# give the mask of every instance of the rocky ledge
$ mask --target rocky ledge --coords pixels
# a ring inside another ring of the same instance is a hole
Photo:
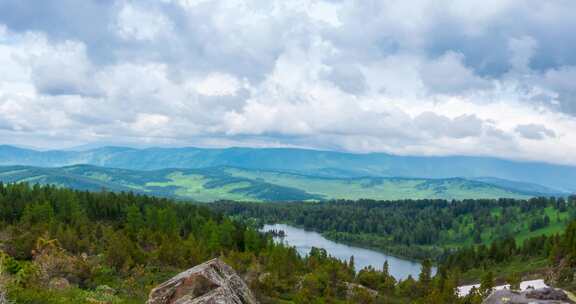
[[[147,304],[254,304],[258,303],[256,299],[246,284],[236,273],[230,266],[218,259],[213,259],[183,272],[158,286],[151,291]]]
[[[483,301],[483,304],[569,304],[573,303],[562,290],[551,288],[540,288],[542,289],[530,290],[519,292],[511,291],[506,289],[494,291],[488,298]]]

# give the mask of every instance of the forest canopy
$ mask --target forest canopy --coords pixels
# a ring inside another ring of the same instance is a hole
[[[419,278],[396,279],[390,275],[387,263],[378,269],[368,267],[356,272],[353,257],[343,261],[332,257],[324,249],[314,248],[302,258],[295,248],[273,242],[272,237],[257,230],[258,222],[284,219],[307,223],[316,217],[325,216],[317,223],[354,235],[365,235],[386,232],[387,225],[403,218],[423,219],[424,211],[433,216],[441,214],[456,216],[456,221],[438,219],[423,225],[438,225],[444,229],[466,223],[487,227],[499,218],[493,216],[517,211],[518,221],[544,214],[550,219],[523,226],[526,230],[536,232],[556,224],[565,223],[573,214],[572,200],[538,199],[527,201],[474,201],[457,203],[442,201],[386,202],[361,201],[320,204],[301,203],[260,205],[256,204],[221,203],[212,206],[214,211],[205,206],[130,193],[92,192],[78,191],[50,186],[0,183],[0,296],[6,296],[17,303],[143,303],[150,289],[177,273],[215,257],[223,259],[243,277],[262,303],[464,303],[477,304],[497,279],[492,270],[520,258],[544,258],[550,266],[571,264],[575,257],[574,236],[575,224],[569,224],[566,233],[528,238],[522,243],[511,237],[485,245],[484,233],[479,243],[468,235],[470,246],[452,249],[436,261],[438,268],[436,275],[432,275],[432,261],[424,258]],[[456,287],[464,280],[462,275],[476,270],[480,271],[476,279],[482,278],[483,286],[463,299],[456,296]],[[436,239],[410,239],[403,245],[435,244],[446,232],[442,229]],[[368,221],[381,220],[382,225],[370,230],[355,217],[365,215]],[[560,284],[572,286],[572,277],[558,277]],[[407,229],[423,224],[415,221],[397,226]],[[351,224],[336,225],[347,216]],[[391,213],[391,207],[398,208],[398,213]],[[391,241],[403,244],[404,240]]]
[[[330,239],[342,242],[375,248],[393,254],[416,259],[430,258],[438,260],[455,249],[476,245],[489,245],[495,241],[512,237],[520,243],[527,239],[541,235],[549,235],[560,233],[571,219],[576,218],[576,198],[534,198],[526,200],[506,199],[491,200],[487,199],[453,201],[443,200],[410,200],[388,201],[362,200],[354,201],[342,200],[322,202],[301,202],[268,204],[229,202],[220,202],[209,206],[213,209],[241,220],[257,224],[268,223],[285,223],[320,232]]]

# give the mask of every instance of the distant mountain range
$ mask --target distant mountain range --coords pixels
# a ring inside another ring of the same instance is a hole
[[[436,179],[385,177],[337,178],[332,177],[310,176],[301,174],[276,171],[247,169],[230,167],[221,167],[197,169],[166,169],[146,171],[99,167],[88,165],[76,165],[56,168],[46,168],[23,166],[0,167],[0,182],[24,182],[46,184],[53,184],[59,186],[91,191],[99,191],[105,189],[109,191],[130,191],[141,193],[207,202],[219,200],[260,201],[290,201],[340,199],[380,199],[384,200],[437,198],[442,199],[492,198],[528,198],[534,196],[559,194],[552,190],[529,184],[515,183],[499,180],[493,182],[456,178]]]
[[[123,147],[108,147],[79,151],[38,151],[5,145],[0,147],[0,166],[19,165],[42,167],[58,167],[83,164],[114,168],[138,170],[158,170],[171,168],[196,169],[227,166],[255,170],[277,171],[329,178],[389,177],[436,179],[445,179],[457,177],[484,182],[504,187],[517,189],[520,185],[529,192],[576,192],[576,167],[532,162],[519,162],[486,157],[449,156],[443,157],[425,157],[399,156],[382,153],[359,154],[287,148],[236,148],[216,149],[194,148],[153,148],[139,149]]]

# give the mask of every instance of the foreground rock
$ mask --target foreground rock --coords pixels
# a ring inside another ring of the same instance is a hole
[[[520,282],[520,291],[524,291],[537,289],[548,288],[548,286],[543,279],[536,279],[534,280],[528,280]],[[480,284],[476,284],[472,285],[464,285],[458,287],[458,294],[460,297],[464,297],[469,294],[471,290],[475,287],[476,289],[480,288]],[[510,289],[510,287],[507,283],[506,285],[501,285],[494,287],[494,290]]]
[[[258,303],[254,296],[245,283],[236,273],[231,267],[218,259],[214,259],[189,269],[179,274],[158,286],[151,291],[147,304],[200,304],[204,303],[209,304],[254,304]]]
[[[362,285],[353,283],[345,282],[347,297],[349,299],[353,298],[355,293],[359,290],[363,291],[364,292],[370,296],[375,298],[378,294],[378,291],[368,288]]]
[[[532,290],[520,292],[516,292],[508,290],[495,290],[487,299],[483,301],[483,304],[568,304],[573,303],[564,292],[558,289],[550,288],[541,288],[543,289]]]

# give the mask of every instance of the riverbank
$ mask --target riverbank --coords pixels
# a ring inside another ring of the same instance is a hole
[[[369,248],[383,253],[405,259],[416,261],[421,261],[425,259],[435,261],[445,252],[441,247],[433,246],[413,245],[409,246],[393,244],[389,244],[389,241],[384,238],[368,234],[355,234],[339,232],[328,231],[326,232],[322,232],[322,235],[331,240],[342,243],[365,248]]]
[[[277,230],[282,230],[286,233],[284,238],[275,237],[275,240],[284,242],[291,246],[294,246],[301,255],[307,255],[312,247],[322,248],[326,250],[328,254],[342,260],[349,261],[353,255],[355,268],[358,271],[365,267],[371,266],[375,269],[382,269],[385,262],[388,262],[390,274],[397,279],[405,279],[409,276],[418,277],[421,270],[421,265],[417,262],[385,254],[379,251],[358,247],[352,246],[327,239],[322,234],[285,224],[276,224],[272,225],[266,225],[261,229],[262,231]]]
[[[441,249],[430,245],[426,250],[421,250],[423,246],[400,246],[396,245],[388,246],[382,246],[382,243],[378,241],[372,241],[366,240],[366,234],[352,234],[328,231],[319,231],[305,227],[304,226],[286,222],[279,222],[277,223],[267,223],[262,226],[277,225],[285,225],[304,230],[305,231],[318,233],[328,240],[338,243],[350,246],[357,247],[382,253],[382,254],[404,260],[406,260],[418,263],[425,259],[430,259],[434,265],[436,261],[435,258],[443,252]],[[435,254],[430,254],[433,250]],[[342,237],[345,235],[349,237]]]

